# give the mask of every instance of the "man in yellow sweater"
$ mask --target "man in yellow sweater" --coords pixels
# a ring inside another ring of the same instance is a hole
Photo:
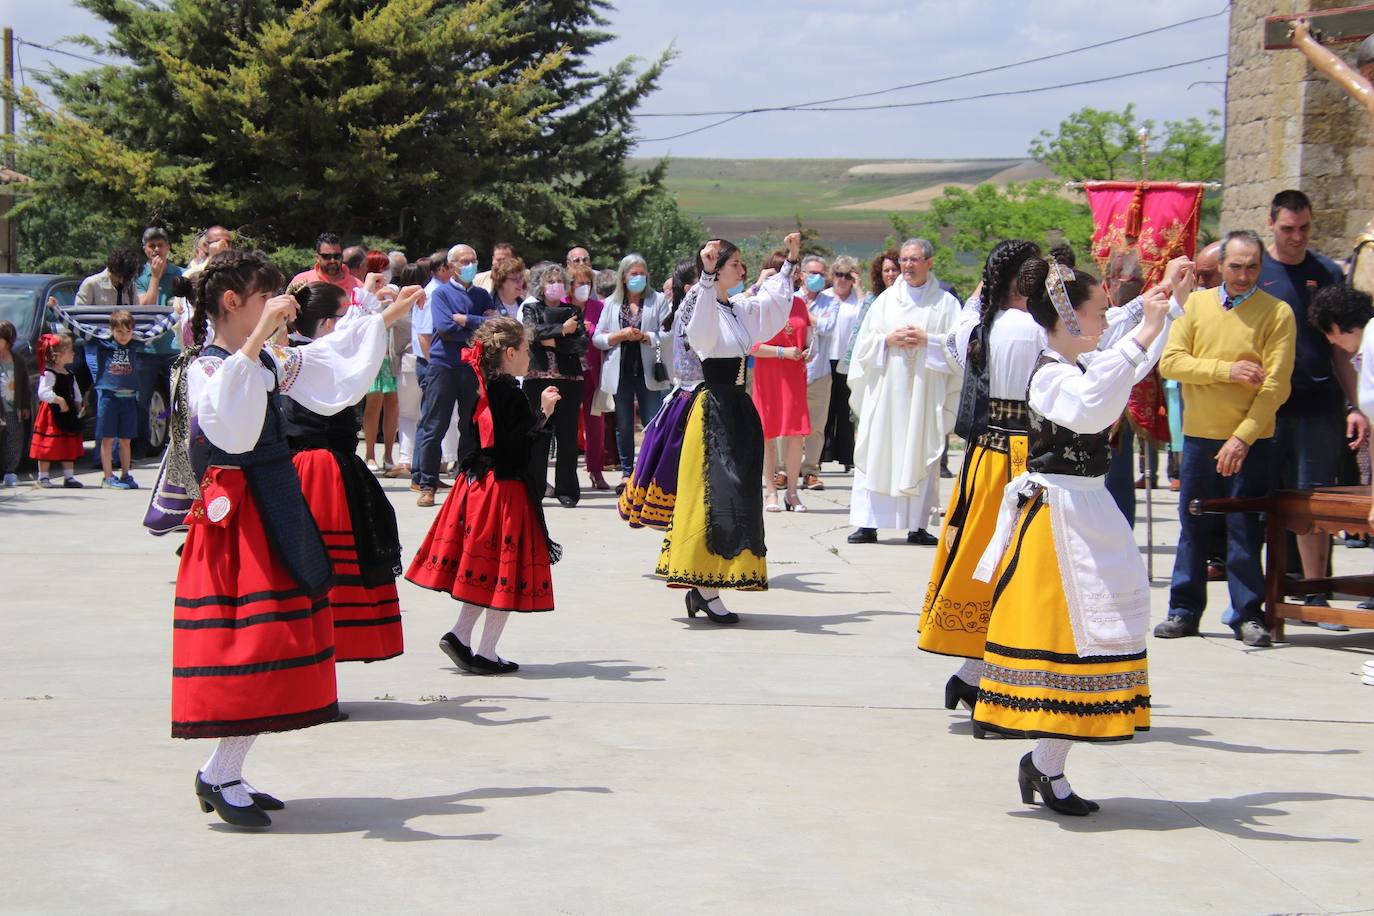
[[[1255,232],[1237,231],[1226,235],[1221,248],[1222,286],[1194,292],[1185,303],[1185,316],[1175,321],[1159,365],[1163,377],[1181,382],[1184,409],[1179,508],[1181,528],[1173,572],[1168,617],[1153,630],[1158,638],[1195,637],[1206,603],[1206,566],[1210,530],[1220,520],[1214,516],[1192,516],[1186,509],[1193,499],[1264,496],[1271,488],[1271,446],[1277,409],[1288,399],[1295,354],[1296,329],[1293,310],[1287,304],[1257,288],[1264,246]],[[1226,514],[1228,584],[1231,603],[1237,614],[1236,636],[1250,646],[1272,645],[1262,619],[1264,577],[1261,560],[1263,525],[1255,513]]]

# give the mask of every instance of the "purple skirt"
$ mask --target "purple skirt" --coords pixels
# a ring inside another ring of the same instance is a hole
[[[641,446],[629,481],[620,497],[618,506],[621,517],[633,528],[649,527],[666,531],[671,520],[676,499],[679,462],[688,415],[699,390],[674,389],[646,428]]]

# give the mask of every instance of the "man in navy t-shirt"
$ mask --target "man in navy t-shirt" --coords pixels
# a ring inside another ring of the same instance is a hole
[[[1334,353],[1326,337],[1307,320],[1308,305],[1320,288],[1344,282],[1343,270],[1333,261],[1308,249],[1312,226],[1312,212],[1309,198],[1299,190],[1284,190],[1272,199],[1268,228],[1273,238],[1263,257],[1258,288],[1289,304],[1296,316],[1297,338],[1290,397],[1278,412],[1274,444],[1276,487],[1306,489],[1337,485],[1347,450],[1363,447],[1370,425],[1357,408],[1356,375],[1350,359]],[[1325,577],[1329,551],[1329,538],[1324,532],[1297,536],[1304,578]],[[1327,605],[1321,595],[1308,595],[1305,603]],[[1321,625],[1331,629],[1347,629],[1339,624]]]

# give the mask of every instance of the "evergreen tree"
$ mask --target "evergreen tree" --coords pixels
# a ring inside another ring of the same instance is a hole
[[[558,253],[573,241],[612,249],[624,244],[626,215],[659,184],[659,172],[637,177],[625,165],[634,108],[654,86],[668,54],[638,73],[630,59],[601,75],[587,68],[587,52],[607,40],[602,0],[521,3],[512,0],[79,0],[112,27],[108,41],[87,44],[128,61],[92,71],[53,74],[47,81],[62,109],[49,109],[33,92],[19,95],[26,122],[19,153],[36,182],[21,209],[21,236],[27,246],[61,244],[52,229],[26,234],[23,214],[54,205],[91,215],[92,225],[119,225],[129,234],[156,222],[179,234],[219,221],[270,245],[308,245],[326,228],[354,238],[366,234],[395,238],[416,252],[462,240],[481,247],[498,235],[515,238],[526,256]],[[69,252],[26,249],[29,262]]]

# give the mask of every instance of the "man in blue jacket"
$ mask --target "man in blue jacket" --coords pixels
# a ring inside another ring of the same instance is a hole
[[[475,400],[477,391],[476,379],[469,367],[462,362],[461,351],[469,345],[472,335],[492,306],[490,294],[473,284],[477,271],[476,253],[469,245],[457,244],[449,250],[447,259],[452,275],[448,281],[436,287],[427,304],[432,322],[432,334],[413,466],[412,483],[419,487],[418,507],[435,506],[441,443],[456,406],[465,399]],[[459,463],[472,445],[461,429],[458,449]]]

